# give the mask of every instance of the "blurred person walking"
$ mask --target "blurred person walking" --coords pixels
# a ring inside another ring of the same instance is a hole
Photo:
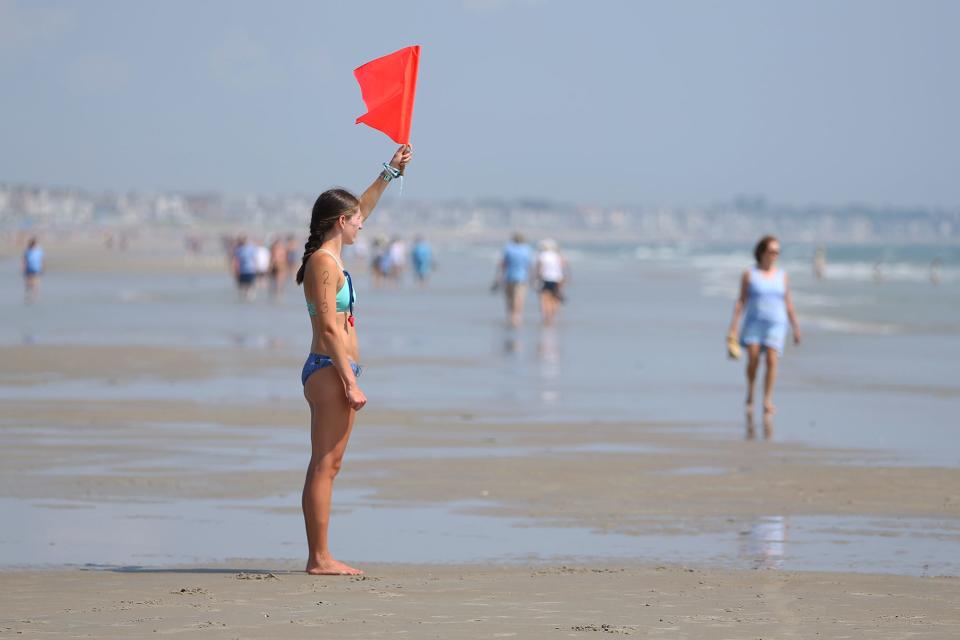
[[[422,235],[418,235],[415,239],[411,252],[411,261],[413,268],[414,276],[418,284],[422,287],[426,285],[429,275],[433,268],[433,258],[432,249],[430,245]]]
[[[295,234],[289,234],[286,239],[285,249],[286,253],[287,275],[295,278],[297,270],[297,266],[301,259],[301,254]]]
[[[251,301],[254,297],[253,287],[257,278],[257,249],[249,240],[245,234],[240,234],[237,239],[236,245],[233,251],[232,260],[232,270],[236,281],[240,301]]]
[[[391,241],[389,248],[390,259],[389,276],[398,286],[402,281],[403,275],[406,269],[407,257],[407,253],[406,244],[400,236],[394,236]]]
[[[411,159],[412,151],[408,145],[402,145],[394,154],[389,164],[359,198],[342,189],[331,189],[320,194],[313,207],[309,235],[296,281],[302,285],[313,334],[310,351],[302,370],[301,379],[311,415],[311,455],[303,489],[302,502],[309,552],[305,571],[311,574],[361,574],[359,570],[334,559],[329,550],[328,533],[334,480],[340,469],[356,414],[368,401],[356,382],[360,373],[358,343],[353,312],[356,296],[351,275],[342,267],[342,248],[353,243],[397,170],[402,170]]]
[[[268,276],[269,276],[269,289],[271,297],[276,300],[283,291],[287,276],[287,252],[284,244],[278,237],[270,244],[270,256]]]
[[[373,247],[371,267],[373,274],[373,281],[375,288],[380,288],[387,283],[391,272],[391,260],[390,243],[386,236],[377,236],[374,241]]]
[[[35,301],[39,293],[39,281],[43,271],[44,255],[44,251],[38,242],[37,237],[31,237],[28,241],[26,250],[23,255],[23,273],[25,289],[25,302],[29,304]]]
[[[539,285],[539,299],[543,326],[553,326],[560,304],[564,302],[563,288],[568,278],[568,268],[566,260],[561,254],[557,243],[551,239],[544,239],[538,245],[535,271]]]
[[[267,280],[271,264],[271,252],[267,245],[257,244],[255,247],[255,258],[257,279],[260,284]]]
[[[746,368],[747,385],[746,410],[752,416],[755,378],[759,367],[761,355],[766,355],[763,406],[765,416],[771,416],[775,410],[772,400],[779,358],[783,353],[788,321],[792,330],[794,343],[800,345],[801,337],[786,273],[775,266],[780,254],[780,242],[773,236],[767,235],[760,239],[754,248],[755,266],[745,271],[741,278],[740,294],[736,301],[728,335],[729,340],[739,337],[739,344],[747,350],[748,358]],[[737,329],[745,309],[743,325]]]
[[[532,248],[526,243],[522,234],[515,233],[510,242],[504,247],[493,289],[496,290],[502,287],[504,291],[508,324],[516,329],[522,322],[526,289],[530,276],[530,267],[533,259]]]

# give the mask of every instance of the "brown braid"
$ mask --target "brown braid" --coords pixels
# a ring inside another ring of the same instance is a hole
[[[341,215],[350,215],[359,205],[359,200],[352,194],[344,189],[337,188],[324,191],[317,199],[313,207],[310,226],[310,236],[305,244],[301,267],[299,269],[296,276],[296,282],[301,285],[304,278],[306,265],[311,255],[319,249],[323,242],[327,233],[331,230]]]

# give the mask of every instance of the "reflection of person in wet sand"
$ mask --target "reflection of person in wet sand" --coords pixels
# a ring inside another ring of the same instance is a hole
[[[744,559],[751,562],[754,569],[773,569],[780,568],[784,560],[788,540],[789,526],[789,519],[785,516],[769,516],[759,518],[751,523],[749,530],[741,532],[739,555]]]
[[[39,289],[39,280],[43,270],[43,266],[44,254],[43,250],[39,245],[36,237],[31,237],[23,256],[23,271],[25,290],[25,301],[30,304],[36,299]]]
[[[774,427],[772,414],[766,412],[763,417],[763,437],[766,441],[772,439]],[[756,439],[756,433],[754,417],[752,411],[748,411],[746,415],[746,440],[752,440]]]
[[[801,336],[795,313],[787,276],[782,269],[775,268],[780,252],[780,244],[774,236],[765,236],[757,244],[754,250],[756,266],[744,272],[741,279],[740,295],[736,301],[728,336],[736,337],[741,315],[745,315],[739,333],[739,344],[747,349],[748,357],[746,372],[747,380],[746,409],[752,413],[754,396],[754,383],[762,355],[766,355],[766,374],[764,384],[764,415],[771,415],[774,411],[772,400],[779,358],[783,351],[787,330],[788,320],[793,332],[794,344],[800,344]]]
[[[312,574],[360,574],[358,570],[334,559],[329,551],[328,532],[334,479],[338,475],[357,412],[366,404],[366,397],[356,382],[360,373],[357,338],[353,313],[356,298],[351,277],[343,268],[341,254],[343,246],[353,244],[366,219],[372,212],[394,174],[385,168],[359,199],[343,189],[327,190],[316,199],[311,216],[310,233],[296,279],[303,286],[313,334],[310,352],[302,370],[303,391],[310,408],[312,450],[303,490],[302,501],[309,551],[306,572]],[[410,146],[402,145],[393,156],[390,166],[401,171],[411,158]]]

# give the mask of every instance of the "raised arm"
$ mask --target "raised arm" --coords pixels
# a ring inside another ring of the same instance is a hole
[[[786,308],[793,335],[793,340],[795,344],[800,344],[801,340],[801,334],[797,319],[793,302],[791,290],[789,286],[789,281],[786,275],[784,275],[785,283],[785,300]]]
[[[318,251],[313,255],[308,263],[305,287],[316,304],[318,317],[321,327],[319,340],[322,352],[330,357],[336,370],[342,379],[348,402],[353,409],[358,410],[367,402],[359,388],[356,378],[350,365],[349,358],[341,336],[343,331],[342,320],[336,309],[336,296],[344,277],[338,265],[332,257]]]
[[[370,216],[389,183],[391,180],[387,175],[387,171],[383,170],[374,181],[364,192],[360,198],[360,207],[362,218],[365,220]],[[406,165],[412,157],[412,148],[408,145],[401,145],[394,154],[389,165],[402,173]]]
[[[741,315],[747,303],[749,292],[749,271],[744,271],[741,280],[740,292],[734,306],[733,316],[728,335],[738,336],[738,327]]]

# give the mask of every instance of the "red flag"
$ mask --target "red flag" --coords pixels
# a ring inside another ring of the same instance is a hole
[[[354,70],[354,74],[360,86],[362,98],[369,111],[356,119],[356,123],[363,123],[384,133],[399,144],[409,144],[418,70],[420,46],[416,45],[402,49],[371,61]]]

